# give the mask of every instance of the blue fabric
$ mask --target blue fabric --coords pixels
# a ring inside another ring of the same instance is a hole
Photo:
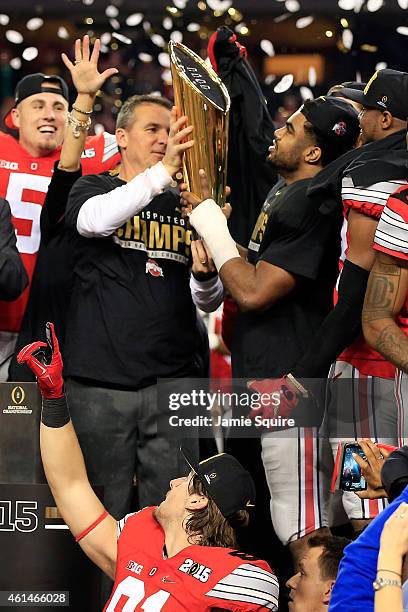
[[[380,537],[385,522],[400,503],[404,502],[408,503],[408,487],[406,487],[401,495],[397,498],[382,512],[372,522],[357,539],[346,547],[344,556],[340,564],[338,575],[333,590],[329,606],[329,612],[374,612],[374,592],[372,584],[376,577],[377,561],[380,544]]]

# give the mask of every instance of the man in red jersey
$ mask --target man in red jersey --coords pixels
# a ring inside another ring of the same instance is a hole
[[[20,363],[25,362],[36,375],[43,398],[41,425],[41,450],[45,473],[60,512],[84,552],[109,576],[115,580],[112,593],[105,607],[105,612],[152,610],[167,612],[192,611],[233,611],[278,610],[278,583],[266,562],[235,550],[234,527],[245,525],[248,521],[247,507],[254,502],[255,488],[251,477],[234,457],[222,453],[197,464],[186,457],[191,469],[189,476],[172,480],[166,497],[158,507],[148,507],[117,522],[104,508],[89,484],[81,451],[70,417],[63,389],[62,361],[53,327],[48,323],[50,347],[54,350],[49,365],[43,365],[35,357],[39,348],[46,347],[45,343],[35,342],[23,348],[18,357]]]
[[[59,76],[38,73],[25,76],[16,86],[14,106],[5,117],[6,128],[18,130],[18,140],[11,135],[0,131],[0,195],[9,201],[14,226],[16,230],[18,248],[31,283],[40,242],[40,215],[55,163],[59,158],[66,127],[69,94],[66,82]],[[15,343],[27,302],[30,288],[30,283],[21,296],[13,302],[0,302],[0,380],[6,380],[9,360],[14,350]],[[88,136],[81,158],[82,174],[93,174],[112,169],[120,160],[114,135],[102,133],[97,136]],[[112,74],[112,69],[106,74],[105,79]],[[87,118],[79,116],[82,120]]]

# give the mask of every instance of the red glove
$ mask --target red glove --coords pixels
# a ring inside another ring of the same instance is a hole
[[[62,375],[63,367],[63,363],[59,348],[58,340],[55,334],[53,323],[46,323],[47,344],[39,341],[30,344],[21,349],[17,357],[18,364],[25,363],[30,368],[37,378],[38,385],[42,396],[48,399],[61,398],[64,393],[64,381]],[[49,364],[40,362],[37,358],[42,352],[44,358],[46,352],[51,352],[51,358]]]
[[[283,418],[289,418],[301,398],[309,395],[306,389],[290,374],[277,379],[252,380],[247,383],[247,387],[263,396],[259,402],[261,405],[258,409],[252,408],[249,416],[253,419],[257,416],[261,416],[266,419],[278,418],[279,416]]]

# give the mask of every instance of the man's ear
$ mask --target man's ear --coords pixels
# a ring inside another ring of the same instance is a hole
[[[393,118],[390,112],[388,111],[383,111],[381,117],[381,125],[383,129],[389,129],[391,126],[393,122]]]
[[[325,584],[325,590],[324,590],[322,603],[328,606],[329,604],[333,588],[335,581],[333,580],[327,580]]]
[[[20,117],[19,112],[17,108],[13,108],[11,111],[11,116],[13,123],[16,128],[20,128]]]
[[[127,131],[123,128],[120,128],[116,129],[115,134],[118,146],[122,149],[127,147],[128,141],[128,135]]]
[[[316,145],[310,145],[305,149],[303,153],[304,157],[304,161],[309,164],[315,164],[320,162],[321,160],[322,152],[320,148]]]
[[[199,495],[199,494],[194,493],[190,495],[189,496],[186,502],[186,506],[185,506],[187,510],[192,511],[201,510],[207,507],[208,503],[208,498],[203,495]]]

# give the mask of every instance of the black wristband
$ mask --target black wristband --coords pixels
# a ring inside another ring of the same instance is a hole
[[[192,274],[195,279],[200,282],[211,280],[217,276],[219,271],[215,270],[214,272],[204,273],[203,272],[195,273],[192,270]]]
[[[68,406],[65,395],[61,396],[63,397],[50,399],[44,398],[42,402],[41,422],[48,427],[57,428],[62,427],[70,421],[70,415]]]

